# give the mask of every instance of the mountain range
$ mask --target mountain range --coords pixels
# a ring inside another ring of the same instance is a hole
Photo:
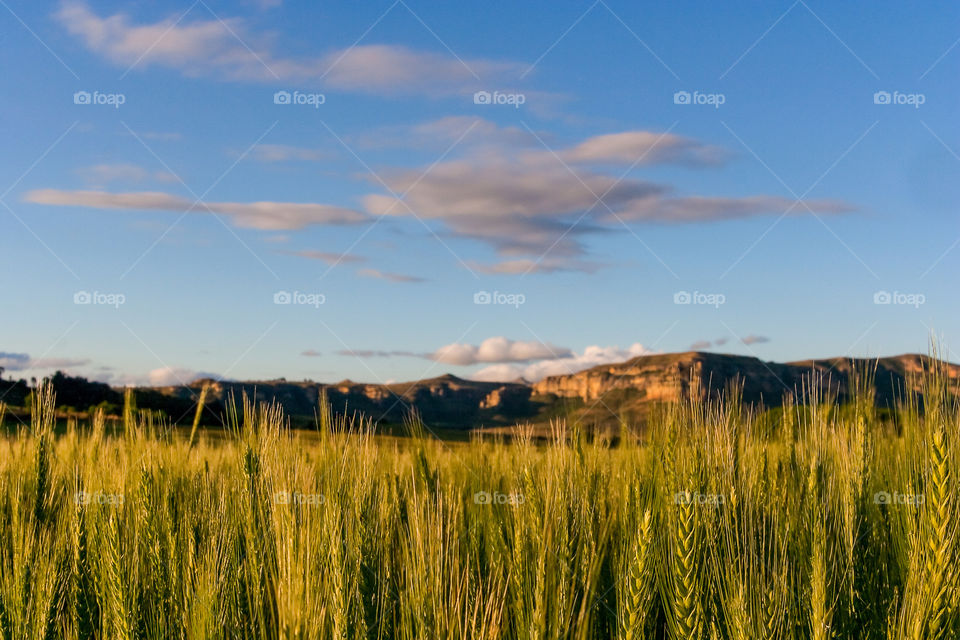
[[[737,385],[744,401],[766,407],[780,406],[786,393],[798,397],[813,385],[842,400],[849,395],[856,372],[871,372],[877,405],[891,407],[897,399],[920,391],[919,376],[935,362],[928,356],[911,354],[867,360],[843,357],[782,363],[766,362],[754,357],[693,351],[689,352],[639,356],[621,363],[605,364],[567,375],[550,376],[533,384],[524,380],[506,383],[473,381],[450,375],[404,383],[374,384],[346,380],[331,384],[308,381],[292,382],[284,379],[241,382],[203,379],[179,386],[137,388],[137,407],[162,410],[170,420],[181,424],[191,422],[203,386],[207,387],[204,423],[219,424],[231,398],[279,403],[296,426],[312,424],[324,391],[335,414],[361,414],[385,426],[401,424],[415,410],[430,428],[462,430],[485,427],[502,427],[522,423],[542,424],[561,416],[593,425],[619,424],[623,421],[642,423],[652,406],[689,397],[704,398],[722,396]],[[122,389],[59,374],[53,378],[59,404],[81,412],[94,405],[104,406],[109,412],[122,403]],[[0,394],[7,393],[6,403],[14,405],[29,389],[8,387],[16,383],[0,381]],[[960,366],[946,363],[943,370],[951,380],[960,381]]]

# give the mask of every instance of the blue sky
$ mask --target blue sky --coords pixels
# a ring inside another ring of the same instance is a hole
[[[293,3],[280,0],[239,2],[5,2],[2,7],[0,245],[5,264],[0,364],[16,377],[40,376],[57,369],[115,383],[181,383],[204,373],[233,379],[404,380],[449,373],[486,379],[538,378],[645,353],[698,349],[745,354],[776,361],[840,355],[875,356],[926,350],[931,331],[954,344],[960,310],[954,285],[960,260],[960,124],[957,120],[960,8],[954,3],[752,3],[550,3],[474,5],[443,2]]]

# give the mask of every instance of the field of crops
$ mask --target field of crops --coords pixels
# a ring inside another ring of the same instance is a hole
[[[699,403],[664,408],[642,434],[626,434],[615,443],[591,440],[578,427],[556,425],[553,441],[443,443],[427,436],[414,421],[409,439],[380,438],[363,423],[339,424],[321,410],[319,436],[308,441],[288,431],[277,409],[242,407],[228,418],[234,433],[227,442],[178,436],[130,409],[120,430],[105,429],[102,417],[54,436],[51,394],[39,392],[30,427],[0,441],[0,637],[9,640],[56,638],[737,638],[960,638],[960,548],[958,544],[960,455],[957,408],[941,377],[925,381],[923,411],[908,398],[889,421],[879,421],[867,389],[842,408],[811,394],[771,422],[740,406]]]

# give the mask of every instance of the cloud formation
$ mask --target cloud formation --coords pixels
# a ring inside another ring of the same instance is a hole
[[[88,359],[62,358],[33,358],[24,353],[0,352],[0,367],[8,371],[41,370],[63,370],[86,366],[92,362]]]
[[[455,343],[442,347],[427,357],[440,363],[464,366],[483,363],[527,362],[549,358],[559,358],[573,356],[570,350],[535,341],[513,341],[501,336],[488,338],[479,345]]]
[[[426,282],[426,279],[416,276],[390,272],[384,272],[376,269],[369,268],[356,271],[358,275],[362,277],[380,279],[396,283],[415,283]]]
[[[210,378],[219,379],[220,377],[215,374],[193,370],[188,368],[166,367],[162,367],[150,371],[146,377],[146,383],[150,386],[172,386],[185,385],[202,378]]]
[[[66,0],[55,14],[57,21],[89,50],[118,66],[144,68],[154,66],[177,70],[185,76],[256,82],[315,82],[323,88],[370,93],[448,95],[474,92],[484,82],[519,77],[525,68],[523,64],[476,59],[459,59],[451,54],[417,50],[397,45],[371,44],[330,51],[323,55],[310,58],[289,57],[275,51],[275,38],[253,32],[242,19],[228,17],[223,19],[173,15],[155,22],[137,22],[127,13],[101,16],[82,0]]]
[[[720,148],[702,144],[698,141],[673,134],[639,130],[593,136],[573,147],[558,151],[557,155],[567,163],[617,164],[631,166],[648,166],[666,164],[695,165],[721,165],[729,154]]]
[[[507,260],[478,268],[491,273],[525,273],[531,269],[542,272],[567,270],[594,271],[601,265],[586,259],[583,235],[622,232],[624,223],[688,224],[705,223],[788,212],[798,215],[811,211],[828,215],[854,211],[854,207],[838,200],[806,200],[799,203],[790,198],[769,195],[709,196],[678,194],[671,185],[602,172],[605,165],[649,166],[671,164],[707,167],[722,164],[728,155],[721,150],[694,140],[671,134],[635,130],[591,137],[575,145],[552,152],[541,148],[512,152],[503,145],[468,149],[467,155],[422,169],[394,169],[380,173],[391,192],[405,194],[402,200],[391,195],[369,194],[362,200],[367,211],[376,216],[409,216],[442,221],[453,235],[484,242]],[[463,126],[465,122],[455,121],[444,126]],[[547,253],[551,259],[533,264]]]
[[[196,213],[212,212],[230,217],[237,227],[265,230],[296,230],[312,225],[344,225],[361,223],[368,220],[367,216],[355,210],[328,204],[276,202],[267,201],[246,203],[228,202],[210,202],[194,204],[193,200],[161,192],[137,192],[117,193],[95,190],[73,190],[42,189],[26,192],[24,201],[40,204],[105,209],[148,210],[182,212],[189,210]]]
[[[490,381],[510,381],[522,378],[532,382],[554,375],[566,375],[604,364],[622,362],[638,356],[651,354],[656,352],[648,349],[638,342],[625,349],[615,346],[604,347],[596,345],[588,346],[579,354],[566,350],[566,353],[531,363],[525,366],[519,366],[502,362],[482,369],[470,376],[473,380]]]
[[[312,250],[299,250],[295,251],[277,251],[284,255],[301,257],[313,260],[317,260],[330,265],[345,263],[361,263],[366,261],[365,257],[345,253],[327,252]]]
[[[173,182],[177,180],[176,176],[166,171],[150,171],[137,165],[122,163],[116,164],[100,164],[82,168],[77,171],[83,180],[89,184],[96,186],[101,186],[113,182],[124,182],[131,183],[152,180],[163,182]]]
[[[330,154],[321,150],[280,144],[257,144],[250,150],[249,154],[251,158],[257,161],[265,163],[276,163],[292,161],[317,161],[328,157]]]
[[[713,341],[701,340],[695,342],[688,348],[694,351],[707,349],[713,347],[720,347],[726,344],[730,338],[723,337]],[[739,339],[741,343],[745,345],[760,344],[770,342],[769,338],[762,336],[751,334]]]
[[[427,358],[429,354],[423,354],[400,350],[393,350],[389,351],[383,350],[361,349],[353,350],[346,349],[335,352],[336,355],[363,358],[388,358],[397,356],[404,357],[414,357]]]
[[[586,237],[627,232],[630,224],[701,224],[779,214],[842,214],[856,210],[851,204],[833,199],[798,200],[776,195],[715,196],[680,193],[671,185],[609,169],[615,166],[642,167],[669,165],[710,168],[725,163],[729,154],[707,143],[670,133],[634,130],[597,135],[552,151],[543,148],[541,136],[478,118],[453,116],[405,128],[404,135],[460,143],[448,158],[427,167],[394,167],[364,176],[377,189],[361,197],[362,211],[330,204],[275,202],[217,202],[205,204],[215,213],[226,215],[239,227],[278,231],[301,229],[309,225],[356,224],[383,217],[437,221],[447,235],[476,241],[492,248],[497,258],[465,263],[477,272],[499,275],[568,272],[593,273],[608,265],[589,256]],[[78,191],[43,189],[26,193],[25,200],[49,205],[120,209],[187,211],[194,203],[188,199],[162,192]],[[259,153],[267,161],[314,158],[312,150],[280,145],[261,145]],[[422,278],[364,268],[357,275],[399,282],[421,282]],[[330,261],[323,254],[301,256]]]

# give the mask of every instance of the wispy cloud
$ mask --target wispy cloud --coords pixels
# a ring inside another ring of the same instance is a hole
[[[419,218],[442,220],[454,235],[485,242],[508,260],[478,268],[491,273],[518,273],[574,270],[592,272],[602,265],[585,259],[584,234],[624,232],[623,222],[674,224],[705,223],[789,212],[799,215],[808,210],[825,214],[847,213],[855,207],[837,200],[808,200],[798,204],[791,198],[765,195],[729,196],[678,195],[672,186],[630,176],[610,175],[597,168],[603,165],[648,166],[670,164],[709,167],[724,163],[728,154],[717,148],[694,140],[670,134],[637,130],[596,136],[553,153],[542,149],[527,149],[513,152],[502,144],[469,149],[467,156],[436,164],[427,171],[400,168],[380,174],[393,192],[405,194],[402,202],[390,195],[368,194],[362,202],[371,215],[409,216],[413,211]]]
[[[470,377],[475,380],[494,381],[509,381],[521,378],[531,381],[537,381],[549,376],[572,374],[596,366],[625,361],[634,357],[656,353],[638,342],[627,348],[612,346],[603,347],[596,345],[588,346],[580,353],[569,352],[552,354],[548,358],[522,366],[506,363],[500,363],[481,369]]]
[[[357,275],[368,278],[380,279],[397,283],[417,283],[426,282],[426,279],[416,276],[390,272],[385,272],[375,269],[370,268],[357,271]]]
[[[277,163],[295,161],[307,161],[312,162],[331,157],[330,153],[322,150],[279,144],[257,144],[250,150],[249,155],[253,160],[265,163]]]
[[[489,120],[474,116],[454,115],[415,124],[381,126],[350,137],[351,143],[363,148],[446,149],[455,142],[457,148],[463,150],[491,149],[499,152],[505,149],[518,149],[539,144],[535,136],[522,127],[510,126],[501,126]]]
[[[73,369],[89,365],[91,361],[87,359],[69,358],[33,358],[25,353],[0,352],[0,367],[8,371],[43,370]]]
[[[562,258],[546,258],[542,260],[525,259],[507,260],[489,264],[474,262],[468,263],[471,269],[480,273],[510,275],[534,273],[579,272],[592,273],[606,266],[604,263],[586,260]]]
[[[275,202],[268,201],[247,203],[227,202],[209,202],[195,205],[190,199],[161,192],[141,192],[115,193],[100,191],[43,189],[27,192],[24,197],[25,201],[39,204],[104,209],[135,210],[151,210],[181,212],[191,210],[196,213],[204,213],[208,211],[228,216],[237,227],[265,230],[296,230],[312,225],[344,225],[361,223],[369,220],[367,216],[355,210],[326,204]]]
[[[177,180],[176,176],[166,171],[151,171],[134,164],[120,163],[116,164],[100,164],[81,168],[76,171],[86,183],[92,186],[100,187],[109,183],[116,182],[136,183],[151,180],[162,182],[173,182]]]
[[[415,357],[426,358],[429,354],[424,354],[401,350],[389,350],[358,349],[354,350],[340,350],[336,352],[337,355],[355,357],[367,359],[371,358],[410,357]]]
[[[703,144],[698,141],[673,134],[638,130],[594,136],[573,147],[561,150],[557,153],[565,162],[572,163],[618,164],[623,165],[646,166],[668,164],[713,166],[723,164],[730,154],[721,148]]]
[[[277,53],[275,38],[254,32],[242,19],[228,17],[223,19],[173,15],[155,22],[136,22],[127,12],[101,16],[81,0],[69,0],[62,3],[55,16],[68,32],[77,38],[91,51],[118,66],[143,68],[155,66],[177,70],[186,76],[254,82],[315,82],[324,87],[348,91],[388,94],[412,94],[445,95],[471,92],[479,88],[482,78],[487,83],[506,78],[517,79],[526,67],[522,64],[478,59],[459,59],[448,52],[421,51],[397,45],[367,44],[331,51],[315,57],[296,58]]]
[[[327,252],[312,250],[299,250],[295,251],[278,251],[278,253],[285,255],[301,257],[313,260],[321,261],[329,265],[344,263],[361,263],[366,261],[365,257],[359,256],[352,254],[341,254],[334,252]]]
[[[726,344],[730,339],[725,337],[719,338],[713,341],[705,340],[700,340],[693,343],[688,349],[696,351],[708,349],[712,347],[720,347]],[[769,338],[762,336],[752,334],[739,339],[742,344],[747,345],[769,343]]]

